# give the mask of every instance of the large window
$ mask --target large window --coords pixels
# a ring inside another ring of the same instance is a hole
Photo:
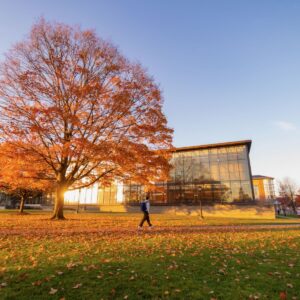
[[[159,204],[197,204],[201,201],[206,204],[223,203],[245,203],[253,200],[251,177],[249,166],[248,150],[246,145],[231,146],[175,152],[170,161],[173,167],[170,173],[170,178],[167,183],[157,183],[157,190],[153,191],[152,196],[152,202]],[[125,202],[134,203],[138,202],[143,196],[143,191],[139,185],[132,185],[124,186],[124,196]]]

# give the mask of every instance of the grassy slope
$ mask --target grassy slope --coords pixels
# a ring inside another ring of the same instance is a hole
[[[262,224],[261,220],[251,220],[207,219],[203,221],[195,217],[156,215],[152,216],[156,227],[151,232],[147,227],[140,234],[135,230],[140,216],[132,214],[68,214],[68,221],[48,221],[48,215],[35,213],[34,215],[18,216],[7,214],[0,215],[0,295],[0,299],[128,299],[154,298],[191,299],[279,299],[280,295],[289,299],[300,299],[300,231],[298,227],[275,228],[260,226],[256,229],[252,227],[228,226],[234,224]],[[300,222],[298,220],[281,220],[275,220],[280,223]],[[223,225],[223,227],[202,225]],[[265,221],[273,224],[275,221]]]

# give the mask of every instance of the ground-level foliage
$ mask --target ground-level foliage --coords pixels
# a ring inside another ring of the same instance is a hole
[[[292,220],[260,221],[250,221],[219,219],[209,219],[201,220],[196,217],[167,215],[152,215],[153,223],[157,226],[151,230],[145,227],[141,233],[136,229],[140,216],[136,214],[69,214],[67,221],[48,221],[48,214],[33,214],[21,216],[1,213],[0,219],[0,299],[168,299],[300,299],[300,231],[299,222]],[[278,228],[274,223],[282,223]]]

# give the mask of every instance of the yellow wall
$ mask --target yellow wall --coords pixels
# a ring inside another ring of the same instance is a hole
[[[266,198],[265,194],[264,185],[263,179],[253,179],[253,186],[257,186],[258,187],[259,199],[261,200],[265,200]]]

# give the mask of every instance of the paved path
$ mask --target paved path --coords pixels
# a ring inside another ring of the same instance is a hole
[[[95,235],[102,236],[113,235],[118,238],[122,236],[131,235],[138,233],[155,234],[205,234],[223,232],[246,232],[280,230],[296,230],[300,229],[300,224],[295,224],[291,223],[289,224],[254,224],[246,225],[248,224],[238,225],[205,225],[183,226],[154,226],[152,229],[145,225],[142,230],[137,230],[137,227],[129,226],[102,226],[98,228],[76,227],[78,228],[69,227],[65,228],[53,227],[55,228],[43,227],[39,228],[29,227],[23,229],[19,228],[0,227],[0,236],[31,236],[58,236]]]

